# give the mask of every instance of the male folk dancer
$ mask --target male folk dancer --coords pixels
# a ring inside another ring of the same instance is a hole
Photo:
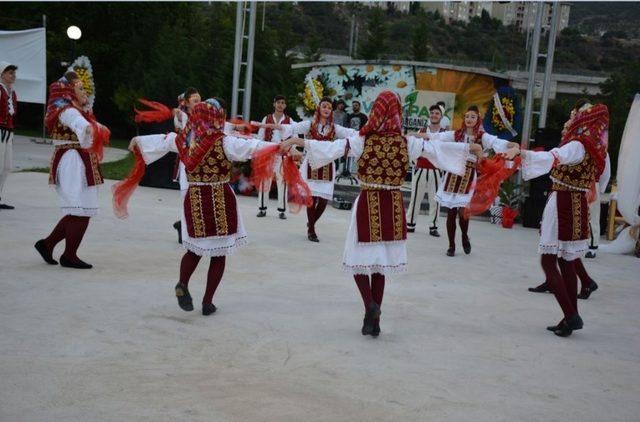
[[[439,205],[435,197],[441,183],[441,171],[434,166],[427,158],[419,157],[414,166],[414,170],[412,176],[412,186],[410,203],[407,212],[407,232],[415,232],[417,215],[420,213],[420,207],[425,191],[428,195],[430,220],[429,235],[436,237],[440,236],[438,229]],[[440,125],[443,114],[443,108],[437,105],[432,105],[429,109],[429,124],[424,128],[420,130],[420,133],[435,133],[444,132],[445,128]]]
[[[283,142],[282,148],[284,152],[292,145],[305,146],[306,159],[312,169],[321,168],[346,153],[358,161],[358,176],[362,189],[354,204],[350,225],[346,238],[343,262],[343,268],[353,276],[362,297],[365,313],[362,330],[363,335],[379,336],[380,330],[379,322],[386,275],[406,271],[407,260],[406,245],[406,224],[401,189],[410,162],[421,156],[428,158],[439,167],[456,174],[464,174],[466,161],[469,153],[479,154],[483,151],[478,144],[430,142],[412,136],[402,137],[402,110],[399,97],[391,91],[383,91],[375,100],[369,120],[358,132],[345,139],[338,139],[333,142],[323,142],[319,140],[293,138]]]
[[[17,66],[4,61],[0,63],[0,201],[6,180],[12,169],[13,157],[13,137],[18,105],[16,92],[13,88],[16,78],[16,74]],[[14,207],[0,202],[0,210],[9,210],[14,209]]]
[[[108,129],[96,121],[92,111],[88,106],[88,96],[77,74],[71,71],[49,86],[49,96],[45,118],[45,124],[49,135],[53,140],[55,148],[51,162],[49,183],[56,186],[60,207],[64,215],[47,238],[39,240],[34,247],[48,264],[55,265],[59,263],[52,257],[55,246],[65,238],[65,249],[60,258],[60,266],[82,269],[88,269],[93,267],[79,258],[77,252],[87,228],[91,217],[98,213],[98,186],[104,182],[99,165],[102,155],[103,144],[107,142],[110,134]]]
[[[286,98],[282,95],[275,95],[273,102],[274,112],[264,117],[261,123],[271,125],[282,125],[294,123],[290,117],[285,114],[286,104]],[[275,164],[276,168],[275,171],[278,199],[278,209],[280,219],[286,219],[287,188],[283,178],[282,158],[278,157]],[[258,203],[259,211],[256,217],[266,217],[266,212],[271,180],[265,182],[265,188],[258,190]],[[258,138],[268,142],[280,143],[282,139],[282,133],[267,127],[260,127],[258,134]]]

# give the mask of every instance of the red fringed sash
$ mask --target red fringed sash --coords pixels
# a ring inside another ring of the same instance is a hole
[[[480,174],[477,180],[474,193],[469,204],[465,208],[464,213],[466,218],[484,213],[492,204],[498,193],[501,183],[515,173],[520,166],[521,162],[521,157],[515,157],[513,164],[509,169],[506,165],[508,161],[501,155],[497,155],[491,158],[481,160],[477,165],[477,169]]]
[[[283,177],[284,181],[287,186],[288,196],[288,201],[290,204],[290,210],[293,214],[299,212],[302,206],[311,206],[313,201],[311,190],[302,178],[298,169],[293,159],[288,156],[283,156]],[[253,155],[251,162],[252,169],[251,180],[258,190],[267,191],[270,187],[268,183],[274,176],[274,168],[276,159],[279,154],[279,145],[269,145],[256,151]]]
[[[363,189],[358,198],[356,217],[358,238],[358,242],[364,243],[397,241],[406,240],[406,220],[401,190],[383,190]]]
[[[171,119],[173,116],[173,111],[163,104],[153,101],[142,99],[137,100],[146,106],[150,108],[150,110],[139,110],[134,107],[135,114],[134,121],[137,123],[153,123],[162,122]]]
[[[133,153],[135,160],[134,166],[126,178],[112,186],[112,204],[114,213],[118,218],[123,219],[128,218],[128,201],[144,176],[146,166],[140,150],[135,146]]]

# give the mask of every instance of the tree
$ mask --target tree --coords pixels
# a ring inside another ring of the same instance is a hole
[[[367,37],[359,51],[362,58],[369,60],[373,60],[381,58],[385,54],[386,50],[387,26],[385,22],[385,16],[382,10],[378,7],[374,7],[367,22]]]
[[[423,17],[420,22],[413,32],[412,43],[412,49],[413,59],[417,61],[426,61],[428,54],[428,47],[429,33],[428,28],[426,22]]]

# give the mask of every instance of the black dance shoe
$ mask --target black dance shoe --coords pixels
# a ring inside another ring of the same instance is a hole
[[[284,212],[280,212],[279,215],[279,219],[284,220],[288,219],[287,218],[285,213]]]
[[[585,255],[585,258],[587,258],[591,259],[596,258],[596,253],[597,252],[589,250]]]
[[[184,285],[178,282],[175,287],[175,294],[177,298],[179,307],[185,311],[193,311],[194,309],[191,296],[186,285]]]
[[[259,210],[258,214],[255,216],[260,218],[262,217],[265,217],[267,215],[265,210]]]
[[[308,233],[308,240],[312,242],[319,242],[319,239],[315,233]]]
[[[549,326],[545,328],[549,331],[550,331],[554,332],[561,329],[562,326],[564,322],[564,317],[558,324],[554,326]]]
[[[92,265],[85,262],[79,259],[75,260],[77,261],[72,261],[68,259],[63,255],[60,258],[60,265],[63,267],[81,269],[91,269]]]
[[[212,304],[203,304],[202,307],[202,314],[205,316],[211,315],[211,314],[215,313],[217,309],[216,306],[211,303]]]
[[[373,335],[375,322],[376,319],[379,319],[381,312],[379,305],[374,302],[371,302],[368,307],[363,321],[363,326],[361,331],[363,335]]]
[[[450,257],[451,257],[455,256],[455,247],[449,247],[447,250],[446,255]]]
[[[550,289],[548,284],[546,281],[541,284],[533,288],[528,288],[528,291],[531,292],[541,293],[550,292]]]
[[[440,235],[436,227],[429,229],[429,234],[434,237],[440,237]]]
[[[559,329],[554,331],[554,334],[561,337],[567,337],[571,335],[573,331],[578,330],[583,328],[583,322],[581,318],[577,313],[561,323]]]
[[[0,204],[0,209],[7,210],[11,210],[15,209],[15,207],[7,204]]]
[[[415,231],[415,227],[407,227],[407,232],[410,233],[414,233]]]
[[[378,337],[381,331],[380,328],[380,322],[379,318],[374,320],[373,329],[371,333],[371,336],[374,337]]]
[[[177,221],[173,224],[173,228],[177,231],[178,235],[178,243],[181,244],[182,244],[182,240],[181,225],[181,221]]]
[[[40,239],[42,240],[37,241],[34,246],[46,263],[50,264],[51,265],[56,265],[59,263],[54,259],[53,258],[51,252],[49,252],[45,244],[44,239]]]
[[[463,238],[462,242],[464,253],[468,255],[469,254],[471,253],[471,246],[470,241],[468,237],[464,238]]]
[[[580,293],[577,296],[577,298],[582,299],[588,299],[593,292],[597,290],[599,286],[597,285],[595,281],[592,281],[588,287],[581,289]]]

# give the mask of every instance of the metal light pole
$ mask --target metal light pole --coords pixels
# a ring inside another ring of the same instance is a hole
[[[531,47],[531,52],[530,56],[528,81],[526,98],[525,103],[525,112],[522,132],[521,147],[525,149],[528,148],[530,134],[532,123],[533,106],[535,83],[535,79],[537,68],[541,29],[543,9],[544,3],[538,3],[535,22],[534,31]]]
[[[240,68],[243,49],[243,42],[242,38],[244,30],[243,25],[244,9],[244,2],[239,1],[237,4],[236,13],[236,22],[235,45],[232,86],[232,101],[230,118],[231,117],[235,118],[237,116],[240,73]]]
[[[257,8],[257,2],[254,1],[250,3],[250,15],[249,24],[248,45],[246,66],[243,105],[243,119],[247,121],[250,120],[251,94],[252,88],[252,80],[253,64],[255,40],[255,32]]]
[[[550,27],[548,44],[546,56],[546,60],[544,80],[538,128],[542,128],[546,127],[546,122],[551,82],[551,78],[553,66],[555,47],[558,26],[560,14],[560,3],[555,1],[552,5],[552,18]]]

